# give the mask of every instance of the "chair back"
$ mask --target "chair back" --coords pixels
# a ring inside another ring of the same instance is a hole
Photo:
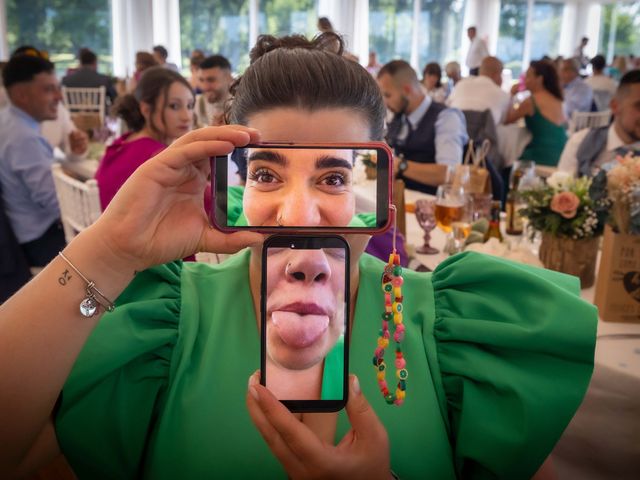
[[[610,106],[610,102],[613,96],[611,91],[607,90],[593,90],[593,99],[598,111],[601,112],[609,110]]]
[[[88,227],[97,220],[101,213],[101,208],[97,181],[93,179],[84,182],[76,179],[64,172],[61,165],[55,163],[52,167],[52,172],[57,196],[59,204],[62,222],[67,243],[71,241],[77,234]]]
[[[105,124],[105,106],[106,88],[103,86],[92,88],[63,87],[62,92],[63,100],[74,121],[79,128],[86,130],[101,127]]]
[[[574,111],[570,122],[569,133],[573,133],[586,128],[597,128],[607,126],[610,124],[611,118],[611,110],[607,110],[600,112],[582,112]]]

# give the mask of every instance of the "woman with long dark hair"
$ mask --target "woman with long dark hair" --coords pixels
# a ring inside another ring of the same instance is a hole
[[[563,109],[563,96],[556,69],[552,63],[544,60],[530,62],[530,66],[526,73],[525,84],[531,95],[516,108],[512,108],[507,115],[506,123],[512,123],[523,117],[528,130],[532,133],[532,139],[521,155],[519,159],[534,161],[538,164],[553,166],[557,165],[567,140],[566,127],[566,119]]]

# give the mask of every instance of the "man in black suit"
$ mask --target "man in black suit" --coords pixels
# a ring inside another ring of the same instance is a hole
[[[97,57],[95,53],[88,49],[82,49],[79,54],[80,68],[74,72],[66,76],[62,80],[62,84],[67,87],[78,88],[97,88],[103,86],[106,88],[106,96],[110,99],[111,105],[115,101],[116,93],[109,77],[97,72]]]

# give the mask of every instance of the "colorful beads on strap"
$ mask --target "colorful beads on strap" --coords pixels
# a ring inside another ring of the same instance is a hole
[[[388,263],[385,267],[382,277],[382,288],[385,300],[385,309],[382,315],[382,324],[373,361],[377,374],[378,384],[387,404],[403,405],[406,394],[406,383],[408,376],[408,372],[406,368],[406,361],[403,356],[401,346],[405,333],[405,327],[403,323],[403,299],[401,287],[403,283],[402,270],[400,263],[400,256],[395,251],[390,254]],[[386,380],[386,372],[387,366],[384,360],[385,349],[388,347],[391,337],[389,326],[392,320],[394,325],[393,340],[396,344],[394,365],[396,369],[397,384],[394,392],[391,393]]]

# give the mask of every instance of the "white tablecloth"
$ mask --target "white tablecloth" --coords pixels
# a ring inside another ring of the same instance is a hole
[[[624,324],[607,322],[600,320],[598,324],[598,337],[596,345],[594,374],[583,403],[558,444],[552,456],[560,480],[584,479],[589,480],[640,479],[640,324]],[[415,246],[421,245],[423,233],[413,214],[407,214],[407,244]],[[434,255],[415,255],[424,264],[433,270],[447,256],[442,253]],[[432,246],[439,248],[443,246],[445,239],[443,231],[436,229],[432,232]],[[427,196],[418,192],[407,190],[405,196],[408,203]],[[586,301],[593,302],[595,287],[582,290],[581,295]]]

